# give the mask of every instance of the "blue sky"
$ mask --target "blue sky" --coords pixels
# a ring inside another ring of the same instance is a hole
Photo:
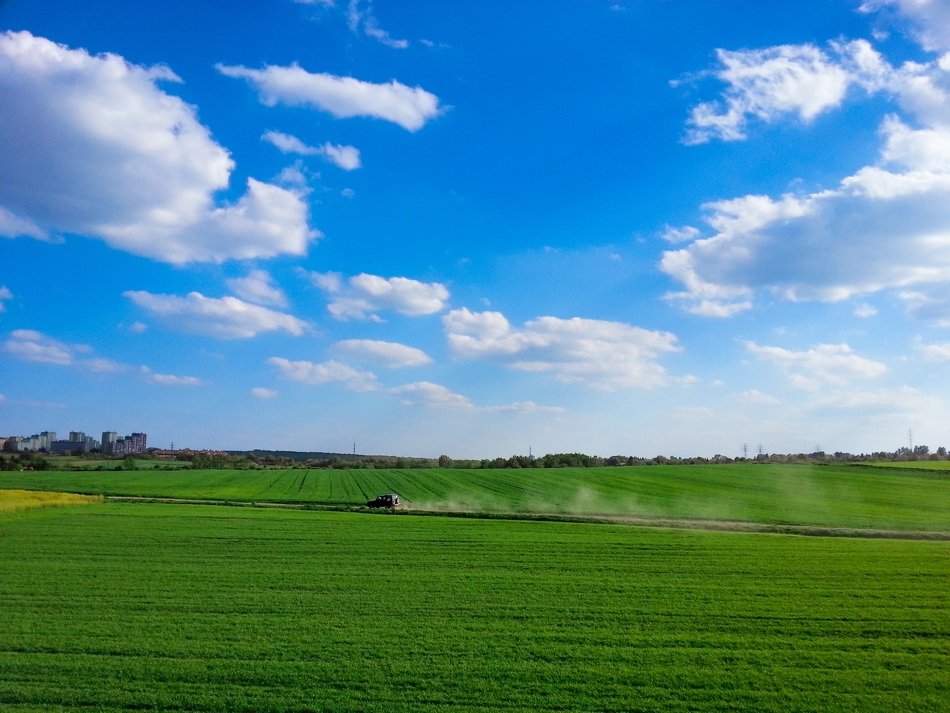
[[[950,4],[945,0],[810,1],[787,3],[642,0],[515,3],[337,0],[177,3],[94,0],[78,5],[7,0],[0,9],[0,435],[145,430],[152,446],[262,448],[464,457],[574,451],[603,455],[738,455],[748,452],[870,451],[950,443]]]

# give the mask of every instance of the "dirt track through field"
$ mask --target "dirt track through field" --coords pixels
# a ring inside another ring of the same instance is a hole
[[[417,509],[400,507],[395,514],[409,515],[531,521],[550,521],[584,523],[618,524],[642,527],[756,533],[786,534],[816,537],[847,537],[851,538],[950,541],[950,532],[869,528],[857,528],[725,520],[649,517],[609,514],[589,514],[579,515],[555,513],[488,512],[442,509]],[[314,510],[351,511],[369,514],[384,514],[394,512],[316,503],[267,502],[135,496],[104,496],[107,502],[149,503]]]

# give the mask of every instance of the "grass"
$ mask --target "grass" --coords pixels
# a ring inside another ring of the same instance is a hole
[[[18,513],[0,519],[0,708],[4,711],[326,711],[945,711],[950,710],[950,548],[944,543],[715,533],[552,522],[528,522],[147,504],[106,504]]]
[[[0,515],[31,509],[69,505],[89,504],[103,501],[101,497],[66,493],[19,490],[0,490]]]
[[[300,502],[339,506],[360,505],[381,492],[397,492],[411,509],[578,514],[604,514],[670,518],[691,518],[839,527],[950,531],[950,472],[842,465],[731,464],[727,465],[631,467],[574,469],[470,470],[434,469],[408,470],[224,470],[157,472],[62,472],[0,473],[0,486],[75,492],[274,502]]]

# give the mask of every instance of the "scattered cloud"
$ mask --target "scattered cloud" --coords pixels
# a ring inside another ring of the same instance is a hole
[[[124,295],[139,307],[147,311],[173,329],[225,339],[251,338],[265,332],[280,331],[299,336],[307,330],[307,324],[298,318],[241,300],[235,297],[209,298],[198,292],[192,292],[184,297],[164,294],[155,294],[144,291],[125,291]]]
[[[244,277],[226,280],[226,284],[235,295],[244,300],[258,304],[279,307],[286,307],[288,302],[286,296],[281,289],[274,284],[271,275],[263,270],[257,269],[251,271]]]
[[[869,318],[877,315],[878,311],[874,306],[867,303],[861,303],[856,305],[854,311],[855,316],[862,318]]]
[[[270,106],[281,104],[312,107],[329,113],[338,118],[349,118],[359,116],[373,117],[394,123],[409,131],[417,131],[441,112],[438,97],[419,87],[411,88],[394,80],[381,84],[370,83],[350,77],[342,77],[324,73],[310,73],[295,63],[290,66],[269,65],[259,70],[240,66],[216,65],[217,70],[225,76],[246,80],[256,88],[263,104]]]
[[[766,292],[782,300],[833,302],[887,290],[914,291],[918,315],[937,313],[937,321],[950,314],[939,295],[950,285],[950,106],[950,84],[941,60],[892,66],[867,42],[831,43],[829,53],[810,46],[728,54],[726,106],[708,126],[692,120],[693,139],[742,138],[748,116],[772,121],[784,111],[800,110],[803,119],[844,99],[840,92],[817,92],[814,97],[840,97],[817,105],[803,105],[808,86],[785,76],[799,77],[799,59],[810,58],[809,67],[871,93],[883,93],[898,104],[905,115],[888,115],[880,123],[881,149],[878,161],[842,179],[837,187],[799,195],[750,195],[705,204],[706,220],[715,233],[664,253],[660,268],[686,288],[665,295],[689,312],[723,318],[751,308],[756,292]]]
[[[715,139],[732,141],[746,138],[746,126],[751,118],[770,122],[785,114],[796,114],[804,121],[810,121],[823,111],[842,104],[850,82],[849,74],[821,49],[812,45],[784,45],[758,50],[731,51],[720,49],[716,52],[721,68],[714,75],[727,85],[721,100],[701,103],[692,109],[684,142],[697,145]]]
[[[861,5],[860,10],[867,13],[880,11],[886,9],[894,9],[911,23],[911,30],[913,35],[924,49],[936,52],[950,51],[950,5],[940,0],[868,0]]]
[[[0,313],[4,312],[6,308],[3,302],[12,299],[13,295],[11,291],[5,286],[0,285]]]
[[[341,354],[353,359],[365,361],[389,368],[413,367],[426,365],[432,363],[432,358],[420,349],[394,342],[360,339],[350,339],[337,342],[332,348],[333,352]]]
[[[0,104],[7,108],[0,129],[4,158],[0,163],[0,234],[45,239],[52,233],[74,233],[102,239],[116,249],[174,264],[268,257],[282,254],[303,255],[318,232],[308,226],[309,210],[300,193],[249,178],[243,195],[235,203],[215,204],[214,193],[227,188],[234,161],[197,119],[195,109],[158,88],[158,82],[181,81],[167,66],[140,67],[114,54],[92,55],[81,49],[71,49],[25,32],[0,33]]]
[[[696,228],[692,226],[687,226],[675,227],[667,225],[660,234],[662,240],[672,243],[677,243],[686,242],[694,240],[700,236],[700,231]]]
[[[333,317],[339,320],[365,320],[381,321],[378,312],[393,311],[406,316],[421,316],[436,313],[446,308],[449,295],[448,289],[440,283],[426,283],[403,277],[386,278],[364,273],[350,277],[344,281],[340,273],[305,273],[311,282],[330,296],[328,310]]]
[[[166,386],[198,386],[203,383],[199,378],[192,376],[180,376],[169,374],[154,373],[150,368],[144,366],[140,368],[147,382],[154,384]]]
[[[750,389],[742,392],[736,395],[737,399],[744,403],[760,405],[778,405],[782,402],[777,398],[771,395],[756,389]]]
[[[453,392],[444,386],[430,382],[424,381],[405,385],[391,389],[391,393],[398,395],[402,398],[403,403],[407,405],[422,405],[436,408],[468,411],[472,411],[476,408],[469,398]]]
[[[752,342],[746,342],[745,347],[750,352],[784,372],[794,387],[815,392],[827,385],[838,386],[846,385],[857,379],[870,379],[879,377],[887,372],[887,367],[882,363],[859,356],[846,344],[820,344],[803,351],[796,351],[774,346],[762,346]]]
[[[944,343],[925,344],[921,343],[917,345],[918,351],[922,354],[925,359],[935,361],[950,361],[950,342],[942,342]]]
[[[378,389],[377,378],[372,372],[356,369],[338,361],[332,360],[320,363],[316,363],[304,360],[293,361],[280,357],[271,357],[266,362],[278,368],[282,377],[289,380],[314,385],[319,385],[331,383],[341,383],[347,388],[354,391],[371,391]]]
[[[2,346],[3,351],[22,361],[74,368],[97,374],[119,374],[137,370],[147,382],[162,385],[176,385],[195,386],[203,383],[197,377],[155,373],[149,366],[141,366],[136,369],[129,365],[111,359],[92,356],[93,348],[83,344],[68,344],[33,330],[17,330],[12,332]]]
[[[390,393],[394,394],[400,397],[403,404],[411,406],[420,406],[437,409],[489,413],[563,413],[565,409],[558,407],[551,407],[541,406],[532,401],[514,402],[509,404],[496,406],[476,406],[468,397],[454,392],[442,385],[426,381],[422,381],[401,386],[390,389]]]
[[[552,373],[558,381],[584,384],[598,389],[649,388],[665,385],[668,381],[666,370],[657,361],[662,354],[680,350],[675,336],[671,333],[646,330],[623,323],[579,318],[565,319],[553,317],[542,317],[529,321],[520,329],[514,328],[500,312],[473,312],[464,308],[450,311],[442,320],[450,348],[458,357],[497,360],[516,370]]]
[[[352,32],[357,33],[361,30],[367,36],[386,46],[396,49],[406,49],[409,45],[408,40],[394,38],[386,31],[380,27],[374,13],[372,0],[349,0],[347,11],[347,23]]]
[[[328,142],[319,147],[310,146],[294,136],[275,131],[268,131],[261,138],[273,145],[282,152],[303,155],[321,156],[341,169],[349,171],[358,169],[362,166],[360,151],[355,147],[347,145],[335,145]]]
[[[68,366],[73,365],[76,360],[77,353],[88,351],[88,347],[81,345],[69,345],[54,339],[34,330],[21,329],[11,332],[3,347],[5,352],[23,361]]]
[[[274,399],[278,396],[278,392],[275,390],[263,387],[255,387],[250,390],[250,393],[253,397],[264,400]]]

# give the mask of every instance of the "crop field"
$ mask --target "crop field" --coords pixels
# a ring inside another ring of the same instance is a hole
[[[102,501],[101,497],[52,492],[17,490],[0,490],[0,515],[9,513],[38,508],[82,504],[89,504]]]
[[[517,512],[684,518],[842,527],[950,531],[950,471],[840,465],[729,464],[722,465],[490,470],[421,469],[417,470],[241,470],[94,472],[0,472],[0,487],[180,498],[205,498],[268,502],[293,502],[337,506],[356,506],[382,492],[398,492],[409,509],[444,511]]]
[[[107,503],[0,515],[0,711],[403,711],[950,711],[950,547],[947,543],[681,531],[597,524],[470,519],[158,504]]]

